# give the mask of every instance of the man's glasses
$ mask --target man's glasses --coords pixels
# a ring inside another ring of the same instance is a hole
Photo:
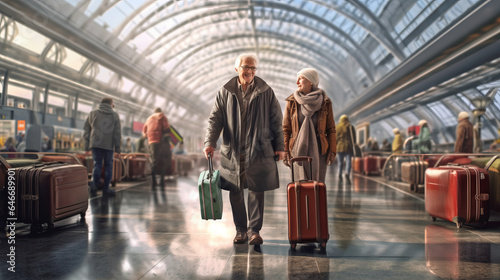
[[[243,69],[243,71],[247,72],[245,71],[252,70],[250,71],[255,72],[257,71],[257,67],[251,67],[244,65],[243,66],[239,66]]]

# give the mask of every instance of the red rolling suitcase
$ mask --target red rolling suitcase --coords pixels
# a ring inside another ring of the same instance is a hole
[[[292,167],[292,182],[288,184],[287,190],[288,220],[288,226],[289,240],[292,249],[295,249],[297,243],[319,242],[323,250],[329,238],[327,211],[326,187],[324,183],[311,180],[305,180],[295,181]],[[312,174],[311,157],[296,157],[291,160],[291,164],[297,161],[309,161],[310,174]]]
[[[376,175],[380,174],[379,167],[379,157],[377,156],[365,156],[363,160],[363,174],[368,175]]]
[[[455,222],[459,229],[464,223],[479,222],[485,225],[489,218],[489,213],[490,209],[489,204],[489,176],[487,171],[481,168],[470,166],[443,166],[435,168],[429,168],[426,170],[425,183],[425,204],[426,210],[435,222],[436,217],[450,221]]]
[[[31,232],[35,233],[41,230],[41,226],[44,222],[48,224],[50,230],[53,226],[54,222],[78,214],[83,218],[88,207],[88,190],[87,169],[82,165],[68,164],[53,162],[15,168],[17,186],[16,199],[16,212],[17,222],[31,223]]]

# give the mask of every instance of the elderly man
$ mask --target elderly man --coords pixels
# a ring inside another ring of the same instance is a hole
[[[282,127],[282,111],[273,90],[260,78],[255,76],[257,69],[258,61],[257,57],[251,54],[242,54],[235,60],[235,70],[239,75],[230,80],[219,90],[209,118],[204,151],[206,157],[213,156],[217,141],[222,131],[221,158],[221,165],[220,172],[223,184],[230,186],[230,202],[232,207],[233,219],[236,229],[236,235],[233,242],[238,244],[247,242],[250,235],[249,245],[259,245],[263,243],[260,233],[263,224],[264,202],[264,192],[280,187],[277,166],[275,160],[275,154],[281,160],[284,156],[284,143]],[[244,188],[248,188],[248,221],[244,198]]]
[[[454,151],[456,153],[472,153],[474,145],[474,129],[472,124],[469,120],[469,114],[466,112],[460,112],[458,116],[458,125],[456,131],[456,139]]]

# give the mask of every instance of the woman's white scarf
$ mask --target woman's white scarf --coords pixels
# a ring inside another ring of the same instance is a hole
[[[294,170],[298,179],[306,179],[319,180],[319,157],[320,155],[317,141],[316,132],[312,118],[313,114],[320,109],[324,100],[324,91],[321,89],[316,89],[308,94],[297,91],[294,92],[294,99],[301,105],[300,109],[305,118],[299,130],[298,135],[291,152],[293,157],[298,156],[308,156],[312,157],[312,174],[309,174],[309,168],[305,168],[304,165],[300,165],[296,164]]]

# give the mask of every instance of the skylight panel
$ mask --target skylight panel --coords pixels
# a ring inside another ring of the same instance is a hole
[[[26,49],[35,53],[40,54],[44,50],[46,46],[50,41],[50,39],[18,22],[16,22],[18,29],[18,35],[13,39],[12,43],[22,48]]]
[[[445,126],[451,126],[456,125],[456,118],[452,112],[445,106],[440,102],[435,102],[427,105],[425,106],[428,108],[442,121]]]
[[[87,60],[87,58],[79,54],[68,48],[66,48],[66,53],[67,55],[62,64],[71,68],[77,71],[79,71],[83,65]]]

